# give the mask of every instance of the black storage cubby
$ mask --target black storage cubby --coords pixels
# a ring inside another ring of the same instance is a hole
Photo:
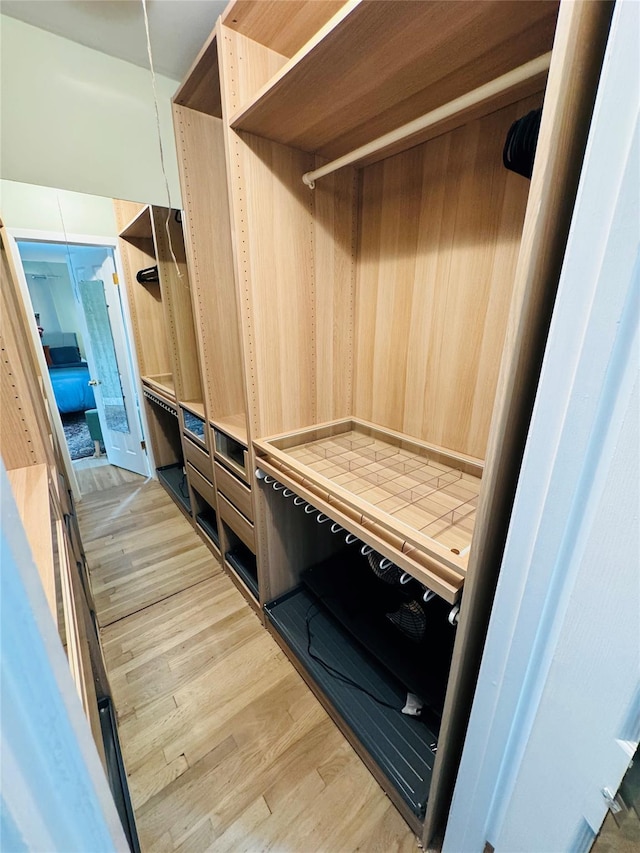
[[[232,569],[242,580],[251,592],[255,599],[259,600],[259,589],[257,575],[257,564],[255,555],[250,550],[223,521],[225,539],[228,547],[224,555],[226,562]]]
[[[175,499],[185,510],[191,516],[191,504],[189,496],[188,485],[183,463],[179,462],[173,464],[160,467],[156,469],[158,477],[167,488]]]
[[[288,594],[268,604],[265,609],[271,623],[319,689],[333,706],[413,813],[420,819],[424,817],[437,746],[437,724],[426,713],[420,719],[400,713],[406,701],[406,688],[355,639],[306,586],[299,586]]]
[[[317,599],[349,633],[410,692],[417,694],[438,718],[442,713],[456,630],[447,621],[451,606],[436,596],[425,604],[422,599],[424,588],[414,580],[405,585],[387,583],[376,575],[360,552],[360,544],[346,548],[302,573],[301,580]],[[403,608],[415,609],[420,632],[419,639],[408,635],[393,624],[389,617]]]
[[[197,503],[195,519],[199,527],[214,544],[220,550],[220,542],[217,513],[197,491],[193,489],[194,495]]]

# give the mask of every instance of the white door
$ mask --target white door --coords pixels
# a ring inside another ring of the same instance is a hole
[[[147,475],[147,462],[132,375],[129,367],[122,308],[118,286],[114,282],[115,267],[112,250],[95,246],[97,263],[91,263],[91,254],[87,254],[88,247],[71,246],[70,255],[85,330],[84,334],[86,353],[103,439],[108,460],[112,464],[143,475]]]

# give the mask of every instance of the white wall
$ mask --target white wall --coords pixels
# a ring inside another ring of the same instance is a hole
[[[10,229],[26,229],[61,234],[77,234],[97,237],[116,238],[117,232],[112,199],[6,180],[0,180],[0,214],[5,225]]]
[[[1,177],[9,180],[103,196],[167,205],[167,198],[161,170],[150,73],[146,70],[5,16],[0,16],[1,75],[0,92],[1,126]],[[173,207],[181,206],[170,100],[178,84],[166,77],[156,76],[164,150]]]

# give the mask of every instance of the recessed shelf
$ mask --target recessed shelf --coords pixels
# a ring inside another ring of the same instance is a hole
[[[143,376],[141,378],[143,383],[148,385],[162,395],[166,397],[175,404],[176,400],[175,386],[172,374],[166,373],[157,375]]]
[[[217,522],[217,518],[215,513],[209,506],[204,510],[196,515],[196,520],[197,524],[204,532],[209,539],[214,543],[218,550],[220,549],[220,543]]]
[[[225,559],[228,564],[242,580],[251,592],[255,599],[259,600],[259,590],[257,576],[257,568],[255,556],[240,540],[236,539],[231,547],[225,554]],[[228,531],[226,536],[229,537]]]
[[[344,5],[322,29],[306,44],[230,119],[231,126],[306,151],[315,152],[332,160],[440,106],[551,50],[558,8],[558,2],[507,1],[499,3],[456,2],[366,2]],[[544,76],[512,94],[510,102],[544,89]],[[422,32],[426,36],[416,40],[411,33]]]
[[[202,401],[180,401],[180,405],[184,408],[188,410],[200,418],[205,419],[204,405]]]
[[[247,447],[248,445],[248,440],[245,414],[239,413],[240,414],[231,415],[221,418],[217,418],[211,421],[212,426],[222,431]]]
[[[120,237],[127,240],[134,239],[153,239],[153,235],[151,219],[151,210],[149,205],[144,205],[140,210],[124,228],[120,233]]]

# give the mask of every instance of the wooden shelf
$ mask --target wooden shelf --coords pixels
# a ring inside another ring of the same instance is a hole
[[[179,405],[184,408],[201,418],[206,420],[204,405],[202,401],[179,401]]]
[[[248,440],[245,414],[236,414],[223,418],[219,418],[215,420],[211,420],[211,425],[216,428],[225,433],[246,446],[248,446]]]
[[[477,2],[365,2],[345,4],[323,28],[283,66],[277,74],[231,117],[230,126],[331,159],[336,158],[551,50],[559,3],[531,1]],[[544,78],[514,92],[512,101],[544,89]],[[426,35],[418,39],[411,36],[417,31]],[[505,106],[504,97],[497,106]]]
[[[286,57],[291,57],[311,39],[345,4],[345,0],[297,0],[295,4],[287,0],[277,0],[270,2],[259,0],[238,0],[229,4],[222,16],[222,24]]]
[[[120,237],[127,240],[136,239],[152,239],[153,235],[152,231],[151,216],[151,210],[149,205],[144,205],[120,232]]]
[[[222,118],[222,107],[216,38],[215,29],[198,54],[184,80],[173,99],[174,103],[218,118]]]
[[[435,566],[442,564],[448,581],[452,570],[461,580],[465,576],[478,501],[482,471],[482,461],[417,441],[408,436],[355,419],[347,419],[281,436],[253,442],[259,453],[275,466],[328,503],[338,502],[352,518],[365,526],[376,525],[380,536],[405,554],[422,550]]]
[[[19,514],[22,521],[36,566],[44,589],[48,604],[56,624],[58,620],[58,612],[51,527],[48,476],[47,464],[37,464],[21,468],[10,470],[7,473]]]
[[[174,404],[176,403],[176,398],[175,387],[172,374],[160,374],[149,376],[141,376],[142,382],[166,398]]]

